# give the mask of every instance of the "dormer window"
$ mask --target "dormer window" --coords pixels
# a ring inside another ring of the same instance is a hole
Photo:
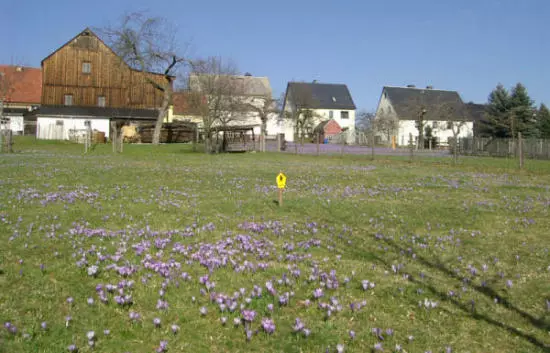
[[[82,73],[85,74],[91,74],[91,63],[89,62],[83,62],[82,65]]]

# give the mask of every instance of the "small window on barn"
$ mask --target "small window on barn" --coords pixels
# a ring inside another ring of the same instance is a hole
[[[73,104],[73,95],[67,94],[65,95],[64,96],[64,105],[67,106],[72,106]]]
[[[341,119],[348,119],[349,117],[349,112],[345,111],[341,111]]]
[[[63,126],[64,124],[63,120],[56,120],[56,126]]]
[[[97,103],[99,107],[105,107],[106,105],[106,100],[105,96],[98,96],[98,103]]]
[[[82,65],[82,73],[85,74],[90,74],[91,72],[91,63],[89,62],[83,62]]]
[[[332,119],[333,117],[333,111],[329,111],[329,118]]]

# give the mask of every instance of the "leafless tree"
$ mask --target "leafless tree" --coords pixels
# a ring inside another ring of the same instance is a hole
[[[245,109],[255,113],[260,119],[261,123],[260,150],[264,153],[266,150],[266,146],[265,142],[267,133],[267,124],[268,120],[273,118],[280,113],[279,104],[279,100],[267,96],[258,98],[254,97],[245,100]]]
[[[238,121],[243,121],[247,118],[243,100],[246,90],[242,83],[235,77],[238,72],[235,65],[230,62],[225,62],[220,58],[214,57],[210,57],[204,60],[198,60],[192,63],[192,72],[189,78],[189,88],[194,94],[191,103],[192,108],[197,110],[200,114],[202,119],[206,142],[206,151],[211,151],[211,138],[216,126],[225,126]]]
[[[142,72],[145,80],[163,94],[163,101],[159,108],[153,136],[153,144],[159,144],[162,125],[164,119],[167,114],[171,100],[177,71],[186,61],[176,43],[176,31],[164,19],[156,17],[148,17],[143,13],[133,13],[124,16],[121,23],[118,27],[110,27],[100,30],[111,47],[125,63]],[[162,74],[162,79],[157,80],[152,77],[151,72]]]
[[[390,143],[391,137],[395,135],[396,132],[399,128],[399,121],[395,115],[391,114],[383,109],[380,109],[377,113],[374,122],[374,127],[375,131],[379,132],[385,135],[387,141]]]
[[[283,113],[285,119],[289,120],[294,124],[296,137],[300,139],[301,144],[303,145],[305,136],[310,134],[313,130],[315,122],[319,117],[312,108],[314,101],[310,88],[306,85],[295,85],[291,87],[289,92],[287,92],[286,103],[288,103]]]
[[[376,113],[367,111],[366,110],[362,110],[357,112],[356,117],[356,122],[355,126],[356,130],[363,133],[367,133],[371,131],[374,127],[374,121],[376,117]]]
[[[14,84],[11,80],[11,74],[1,71],[0,72],[0,124],[5,124],[4,117],[4,108],[6,103],[8,102],[9,98],[13,91],[13,84]]]
[[[438,129],[444,130],[446,129],[451,131],[453,135],[452,142],[453,163],[458,162],[458,138],[461,132],[465,129],[468,122],[473,120],[468,109],[463,105],[459,105],[451,103],[443,103],[438,105],[437,110],[441,120],[445,121],[445,126],[439,126]]]

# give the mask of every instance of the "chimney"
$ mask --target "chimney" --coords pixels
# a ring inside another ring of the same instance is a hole
[[[247,72],[246,72],[244,76],[250,77],[253,75],[251,73]]]
[[[406,88],[416,88],[416,86],[412,84],[410,84],[406,86],[408,87]]]
[[[315,84],[319,81],[317,80],[313,80],[312,84],[313,83]]]
[[[433,89],[433,86],[432,85],[428,85],[427,87],[426,85],[426,89],[430,89],[429,90]]]

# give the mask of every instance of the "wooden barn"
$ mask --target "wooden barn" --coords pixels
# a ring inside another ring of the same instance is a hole
[[[37,138],[50,139],[68,139],[70,130],[84,129],[90,124],[107,136],[111,135],[112,122],[121,125],[136,121],[155,121],[164,95],[152,85],[150,81],[163,82],[164,75],[136,70],[131,67],[97,36],[94,32],[87,28],[44,59],[41,64],[42,68],[42,81],[41,108],[31,115],[37,120]]]

